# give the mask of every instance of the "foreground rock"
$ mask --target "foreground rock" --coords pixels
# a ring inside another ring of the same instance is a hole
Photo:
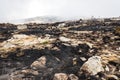
[[[97,56],[92,56],[94,57],[89,58],[87,62],[84,63],[80,69],[80,73],[82,70],[83,74],[85,71],[85,75],[86,73],[90,75],[95,75],[100,72],[104,71],[101,61],[101,57]]]

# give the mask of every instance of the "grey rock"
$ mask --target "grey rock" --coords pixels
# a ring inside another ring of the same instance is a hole
[[[80,71],[85,72],[86,72],[91,75],[95,75],[99,72],[100,72],[104,71],[101,61],[101,57],[97,56],[92,56],[94,57],[89,58],[87,62],[84,63],[80,69]]]

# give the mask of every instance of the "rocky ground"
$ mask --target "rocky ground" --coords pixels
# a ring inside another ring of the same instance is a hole
[[[5,24],[0,24],[0,80],[120,80],[120,27],[120,23],[111,21],[110,21],[108,25],[108,22],[95,21],[89,20],[87,21],[83,20],[80,20],[76,21],[62,22],[47,24],[37,24],[33,23],[21,25]]]

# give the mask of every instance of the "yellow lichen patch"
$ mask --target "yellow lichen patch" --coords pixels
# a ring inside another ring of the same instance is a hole
[[[42,43],[44,45],[49,43],[50,42],[46,41]]]

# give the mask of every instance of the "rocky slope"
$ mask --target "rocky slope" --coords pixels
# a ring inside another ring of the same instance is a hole
[[[118,20],[106,19],[102,20],[96,19],[98,20],[83,20],[64,22],[60,22],[45,24],[41,24],[31,23],[22,25],[6,24],[0,24],[0,80],[119,80],[120,78],[120,28],[120,24]]]

